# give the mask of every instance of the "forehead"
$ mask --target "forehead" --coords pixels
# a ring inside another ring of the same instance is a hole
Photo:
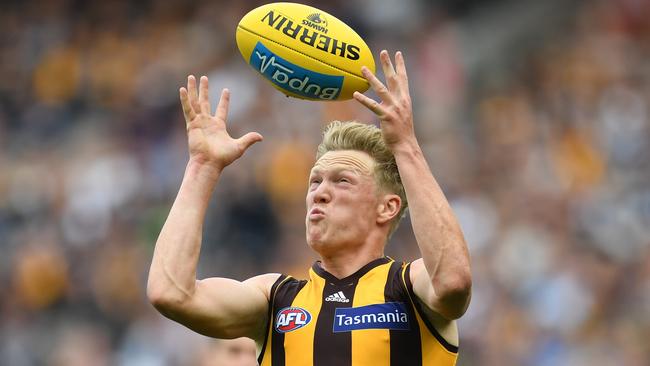
[[[343,169],[356,171],[357,173],[370,174],[373,172],[375,162],[373,158],[365,152],[353,150],[341,150],[339,151],[331,151],[324,154],[314,165],[312,172],[317,171],[338,170]]]

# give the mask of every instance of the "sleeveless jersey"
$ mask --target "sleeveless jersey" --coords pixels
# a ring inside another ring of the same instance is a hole
[[[339,279],[327,272],[316,262],[309,271],[309,280],[298,280],[286,275],[280,276],[271,289],[268,331],[258,361],[261,366],[419,366],[451,366],[456,364],[458,348],[448,343],[428,321],[415,297],[409,276],[410,264],[399,263],[385,257],[369,263],[353,274],[343,279]]]

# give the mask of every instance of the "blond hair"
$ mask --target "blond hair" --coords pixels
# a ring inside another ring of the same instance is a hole
[[[401,198],[401,206],[398,215],[392,219],[389,236],[394,232],[405,213],[408,204],[405,192],[394,156],[385,143],[380,129],[373,125],[368,125],[353,121],[348,122],[334,121],[326,126],[323,133],[323,140],[318,146],[316,159],[320,159],[324,154],[330,151],[347,150],[352,150],[365,152],[373,158],[376,164],[374,170],[375,180],[382,190],[396,194]]]

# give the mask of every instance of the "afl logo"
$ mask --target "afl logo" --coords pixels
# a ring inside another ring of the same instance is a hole
[[[304,309],[297,307],[288,307],[278,311],[276,318],[275,327],[276,331],[283,333],[290,332],[301,328],[307,325],[310,321],[312,317],[310,313]]]

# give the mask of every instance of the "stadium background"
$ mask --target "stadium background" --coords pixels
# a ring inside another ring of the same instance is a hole
[[[199,275],[241,278],[268,271],[302,274],[315,257],[304,244],[304,197],[307,173],[323,122],[337,118],[373,122],[374,118],[354,103],[314,103],[285,98],[244,64],[233,40],[237,20],[260,1],[2,1],[0,14],[0,365],[209,365],[206,349],[212,342],[160,317],[145,300],[145,282],[153,245],[179,185],[187,155],[185,133],[177,94],[188,73],[209,75],[214,97],[224,85],[233,90],[229,126],[235,136],[253,129],[266,137],[225,173],[207,218]],[[461,365],[648,365],[650,361],[650,6],[649,0],[574,1],[560,0],[438,1],[398,0],[340,0],[315,4],[355,27],[377,54],[381,48],[405,51],[419,139],[434,172],[458,214],[473,256],[474,292],[471,307],[461,321]],[[397,258],[413,259],[418,251],[406,220],[387,249]]]

